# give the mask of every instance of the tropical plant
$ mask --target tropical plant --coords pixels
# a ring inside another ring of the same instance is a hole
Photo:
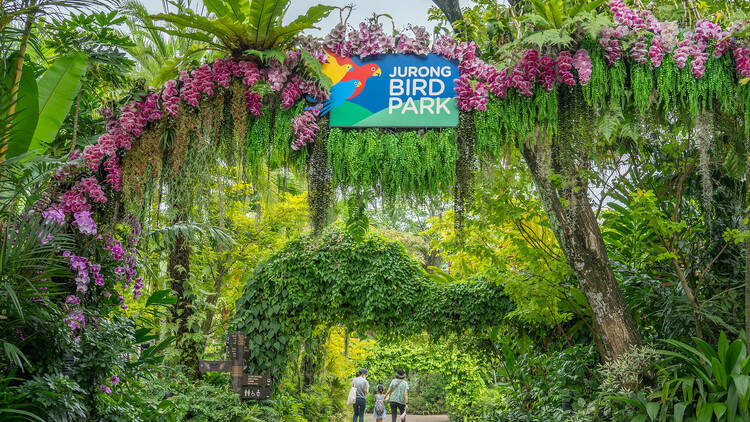
[[[88,59],[83,53],[74,53],[58,58],[37,83],[35,79],[32,67],[27,65],[23,67],[16,95],[17,107],[7,112],[12,125],[7,140],[7,157],[13,157],[31,151],[38,153],[45,143],[53,140],[67,115],[80,89],[82,79],[86,71]],[[9,81],[13,72],[5,76],[3,80]]]
[[[204,44],[216,50],[226,52],[234,56],[269,54],[264,50],[283,49],[305,29],[315,28],[315,24],[327,16],[335,8],[330,6],[316,5],[287,25],[283,25],[282,21],[289,4],[290,0],[206,0],[204,4],[208,12],[208,16],[202,16],[187,7],[178,7],[178,13],[165,13],[152,15],[152,19],[171,23],[175,28],[157,27],[162,31],[172,35],[185,37]],[[185,29],[191,30],[185,33]]]
[[[729,344],[726,334],[722,331],[716,348],[698,338],[693,338],[695,347],[676,340],[668,339],[662,342],[674,349],[658,351],[665,358],[660,365],[660,388],[651,394],[641,391],[628,397],[615,396],[614,400],[625,403],[636,409],[638,413],[633,421],[643,422],[670,421],[678,422],[694,420],[701,422],[717,421],[726,422],[745,420],[750,416],[748,405],[750,401],[750,362],[744,342],[740,338]]]
[[[564,48],[570,46],[574,41],[574,36],[577,31],[579,41],[585,33],[593,37],[597,35],[601,27],[609,23],[609,18],[595,13],[596,9],[603,4],[605,0],[548,0],[544,1],[532,0],[534,12],[522,15],[519,20],[532,30],[519,40],[519,42],[541,48],[547,46]]]
[[[160,87],[168,80],[176,78],[180,68],[184,68],[191,64],[197,64],[206,52],[206,44],[198,43],[187,37],[166,34],[155,28],[154,22],[143,4],[137,0],[127,0],[120,4],[121,12],[129,18],[125,22],[128,28],[128,34],[134,44],[128,48],[128,53],[137,61],[136,76],[145,80],[147,86]]]
[[[14,126],[21,125],[23,129],[20,139],[25,142],[25,135],[30,129],[32,134],[34,129],[28,127],[38,119],[34,116],[39,112],[33,105],[36,90],[31,86],[28,66],[26,66],[27,49],[30,44],[36,44],[35,27],[42,18],[61,8],[69,10],[80,10],[101,4],[95,0],[73,0],[69,1],[51,0],[12,0],[4,2],[0,6],[0,78],[0,82],[3,86],[1,99],[0,120],[3,128],[0,132],[0,163],[5,158],[5,154]],[[28,98],[22,102],[19,97],[21,93],[22,85],[26,87]],[[16,108],[23,106],[23,116],[18,117]],[[22,84],[22,78],[26,71],[26,83]]]
[[[35,392],[29,389],[21,389],[12,385],[13,382],[23,381],[22,379],[3,375],[0,379],[0,419],[42,422],[45,420],[35,414],[36,407],[29,401],[29,397]]]
[[[31,57],[44,64],[61,56],[67,56],[78,53],[88,58],[87,64],[72,106],[63,121],[51,149],[55,155],[72,151],[81,144],[87,144],[92,136],[100,134],[105,128],[104,119],[99,110],[113,102],[116,95],[127,88],[132,83],[130,73],[133,62],[126,54],[126,50],[132,43],[129,36],[122,34],[116,29],[127,20],[117,11],[112,10],[93,13],[73,13],[63,18],[55,18],[39,25],[40,57]]]

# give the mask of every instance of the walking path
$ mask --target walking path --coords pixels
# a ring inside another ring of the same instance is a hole
[[[449,422],[448,416],[444,415],[407,415],[406,422]],[[366,415],[366,421],[369,422],[375,421],[374,420],[371,413],[370,415]],[[391,416],[389,413],[383,422],[391,422]]]

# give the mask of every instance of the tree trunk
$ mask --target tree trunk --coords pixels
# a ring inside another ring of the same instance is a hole
[[[325,363],[325,346],[327,335],[321,334],[314,334],[304,342],[304,349],[301,361],[301,372],[303,376],[303,381],[304,387],[309,387],[314,384]]]
[[[216,272],[214,276],[214,282],[213,295],[209,296],[206,301],[210,306],[207,310],[206,318],[202,328],[203,335],[207,337],[210,331],[215,313],[214,308],[220,295],[223,285],[226,269],[224,259],[224,243],[220,242],[217,247],[218,262]],[[218,196],[219,226],[223,231],[225,228],[225,213],[223,185],[221,175],[218,176]]]
[[[190,249],[189,242],[181,232],[176,238],[173,247],[170,252],[168,264],[168,269],[171,280],[171,288],[177,296],[177,302],[172,308],[170,323],[177,325],[175,345],[179,352],[179,363],[187,366],[187,375],[195,379],[199,379],[201,375],[198,369],[198,343],[194,338],[194,332],[189,325],[189,321],[194,312],[194,305],[186,293],[185,289],[189,281],[190,267]],[[183,214],[179,214],[175,219],[176,224],[185,222],[187,217]]]
[[[78,93],[75,106],[75,110],[73,128],[72,141],[70,150],[68,156],[72,154],[76,147],[77,141],[78,124],[80,109],[80,103],[82,95],[82,89],[80,89]]]
[[[433,1],[443,13],[451,24],[453,25],[454,22],[463,20],[463,18],[459,3],[459,0],[433,0]],[[454,31],[459,32],[454,26]]]
[[[555,159],[550,142],[539,136],[534,145],[526,145],[523,149],[523,156],[530,170],[554,233],[587,298],[606,349],[604,360],[615,358],[641,343],[641,338],[625,302],[609,263],[608,257],[599,226],[590,205],[585,186],[568,187],[563,189],[556,188],[551,181],[549,171],[545,171],[543,160]]]
[[[215,315],[215,311],[213,308],[216,304],[220,295],[223,286],[224,276],[224,268],[223,263],[220,263],[217,269],[217,277],[214,279],[213,294],[206,299],[206,302],[211,306],[207,311],[202,330],[204,336],[208,336],[212,327],[213,319]]]

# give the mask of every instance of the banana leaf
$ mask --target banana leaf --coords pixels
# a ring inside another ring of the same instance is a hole
[[[41,78],[38,83],[38,89],[39,119],[31,143],[28,148],[29,151],[40,149],[44,143],[54,139],[70,109],[81,87],[82,79],[86,72],[88,64],[88,57],[82,53],[74,53],[57,59]]]

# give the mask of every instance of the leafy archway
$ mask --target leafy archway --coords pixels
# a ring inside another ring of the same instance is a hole
[[[303,236],[292,241],[258,268],[247,281],[244,294],[237,302],[232,328],[247,333],[247,372],[266,374],[279,379],[292,353],[303,340],[312,336],[314,327],[341,323],[351,330],[363,333],[372,330],[389,337],[398,338],[426,331],[435,338],[450,333],[464,333],[471,330],[479,331],[497,324],[512,308],[512,304],[501,288],[491,282],[476,280],[453,284],[442,284],[431,279],[418,263],[408,255],[401,244],[375,235],[370,235],[358,242],[345,232],[332,229],[319,237]]]
[[[176,200],[169,204],[176,227],[186,221],[185,211],[200,194],[192,189],[217,154],[237,164],[243,175],[262,173],[253,169],[276,166],[307,173],[313,220],[317,232],[325,223],[333,187],[374,189],[386,195],[406,193],[419,196],[453,187],[457,216],[461,215],[478,157],[493,157],[512,147],[521,150],[560,246],[590,304],[602,357],[616,357],[642,341],[612,271],[602,236],[587,196],[595,155],[612,153],[602,134],[592,130],[591,117],[612,121],[624,111],[635,120],[681,119],[700,134],[736,127],[732,141],[741,147],[749,127],[750,89],[745,82],[750,75],[749,49],[743,34],[744,22],[734,22],[724,29],[705,19],[682,31],[675,22],[661,22],[648,10],[633,10],[620,0],[611,0],[605,18],[568,16],[574,35],[563,44],[537,49],[533,37],[509,45],[513,50],[487,64],[473,44],[442,35],[432,41],[424,29],[389,35],[375,19],[350,30],[343,21],[322,41],[302,36],[280,50],[249,51],[181,72],[179,78],[165,83],[163,90],[138,93],[109,121],[107,132],[80,154],[77,150],[58,175],[54,195],[39,206],[45,218],[60,222],[71,232],[80,233],[76,250],[67,257],[78,276],[78,298],[87,301],[123,292],[132,286],[137,298],[144,283],[136,275],[135,259],[120,252],[129,239],[124,226],[138,232],[137,220],[127,219],[120,200],[142,205],[141,189],[158,179],[167,183]],[[332,129],[317,107],[305,107],[305,98],[326,99],[329,80],[319,72],[328,52],[362,58],[377,54],[435,54],[458,62],[460,76],[456,81],[456,103],[462,113],[457,130],[385,132]],[[190,245],[178,235],[170,262],[174,290],[179,294],[174,319],[185,329],[190,316],[182,286],[189,269]],[[704,195],[710,200],[709,137],[700,136]],[[701,320],[690,287],[683,277],[683,289],[696,312],[696,328]],[[98,265],[118,270],[99,273]],[[642,130],[658,133],[658,128],[648,127]],[[70,317],[81,310],[71,306]]]

